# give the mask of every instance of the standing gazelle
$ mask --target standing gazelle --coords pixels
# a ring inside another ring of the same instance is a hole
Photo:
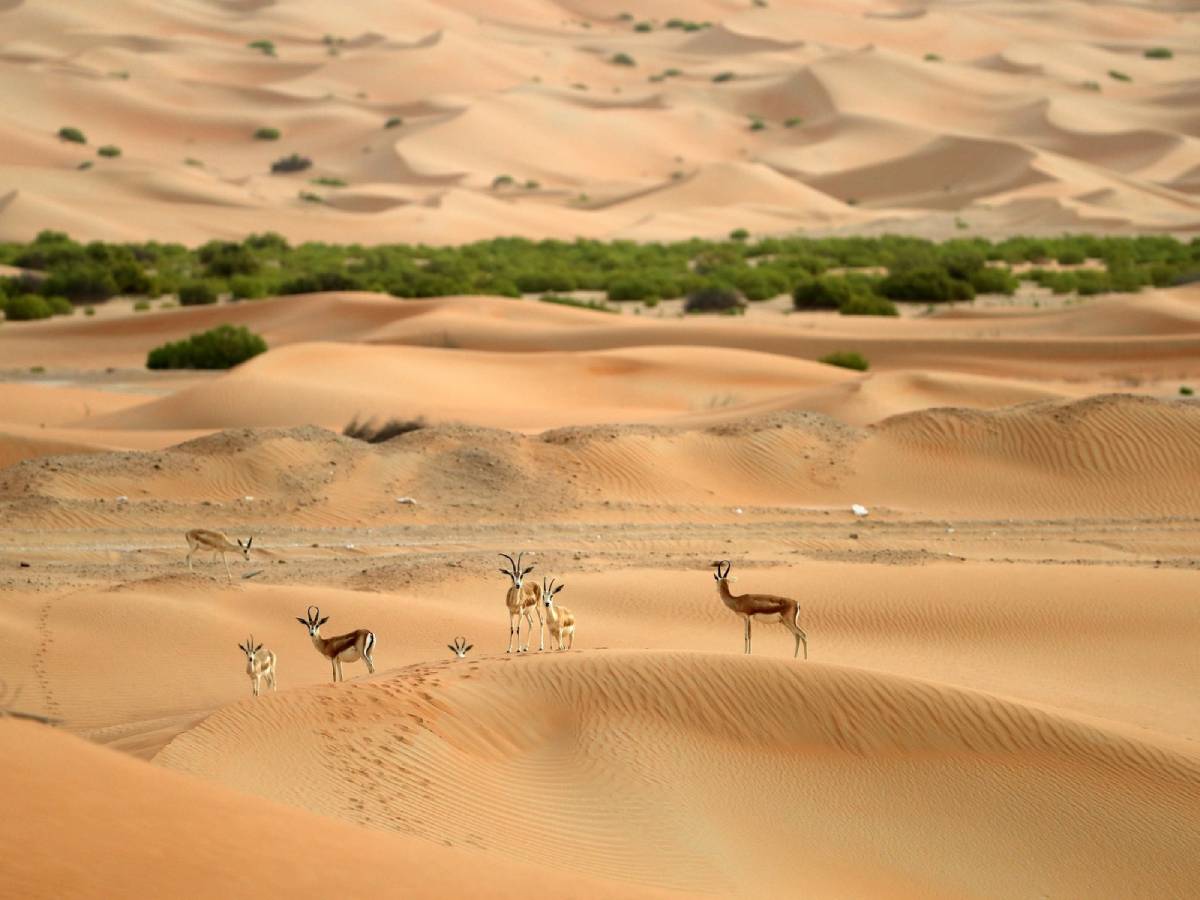
[[[529,639],[522,648],[520,638],[520,620],[523,615],[526,620],[531,634],[533,622],[529,611],[531,607],[536,611],[539,625],[539,651],[544,651],[544,623],[540,606],[541,586],[534,580],[528,584],[524,583],[524,577],[534,569],[533,564],[523,569],[520,564],[524,552],[520,552],[515,560],[507,554],[498,554],[509,561],[511,569],[500,568],[501,572],[509,577],[512,583],[506,594],[506,603],[510,618],[510,638],[507,653],[511,653],[514,634],[516,636],[517,652],[527,652]]]
[[[245,645],[239,644],[239,649],[243,651],[247,658],[246,671],[252,682],[252,696],[260,696],[260,681],[265,679],[270,690],[274,691],[276,687],[275,675],[276,671],[276,656],[271,650],[264,650],[261,643],[256,646],[252,634]]]
[[[804,647],[804,658],[807,659],[807,637],[799,623],[799,603],[789,598],[764,594],[745,594],[736,596],[731,593],[728,585],[731,563],[727,559],[711,563],[716,570],[714,576],[720,597],[726,606],[744,619],[744,650],[746,654],[751,654],[751,619],[757,616],[768,622],[779,621],[795,636],[795,648],[794,657],[798,657],[802,642]]]
[[[230,583],[232,578],[225,554],[229,552],[240,553],[246,561],[249,561],[249,554],[253,539],[252,535],[244,545],[238,538],[236,545],[230,542],[226,535],[220,532],[201,529],[193,529],[184,534],[190,548],[187,555],[188,571],[192,571],[192,555],[204,549],[220,555],[225,566]]]
[[[376,637],[370,630],[360,629],[330,638],[323,638],[320,634],[320,627],[328,621],[328,617],[321,618],[319,608],[311,605],[307,611],[307,619],[297,617],[297,621],[306,626],[315,648],[325,657],[331,661],[334,681],[342,681],[341,662],[353,662],[361,659],[365,662],[369,674],[373,674],[375,670],[371,654],[376,642]]]
[[[553,642],[557,644],[557,650],[572,649],[575,630],[575,617],[568,608],[554,605],[554,597],[566,586],[560,583],[556,588],[553,577],[548,583],[543,578],[542,601],[546,610],[547,621]]]

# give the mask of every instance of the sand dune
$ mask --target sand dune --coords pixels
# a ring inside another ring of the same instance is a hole
[[[616,236],[664,239],[727,234],[731,217],[764,232],[879,224],[920,233],[953,234],[955,212],[981,232],[1088,225],[1098,229],[1196,230],[1200,217],[1185,185],[1200,159],[1195,133],[1196,25],[1165,10],[1059,5],[1034,15],[1014,3],[982,8],[935,2],[907,10],[884,3],[737,8],[715,3],[643,4],[628,21],[592,4],[530,2],[502,9],[452,0],[407,5],[403,13],[374,2],[329,22],[323,7],[305,3],[155,7],[125,0],[103,16],[62,3],[16,4],[4,10],[0,62],[13,102],[0,126],[0,197],[0,236],[26,240],[43,227],[63,228],[80,238],[201,240],[271,229],[299,239],[433,242],[507,234]],[[308,178],[269,176],[270,160],[293,150],[313,156],[317,173],[341,178],[363,194],[329,192],[329,204],[302,204],[296,197]],[[92,148],[59,142],[54,135],[64,123],[82,128],[92,142],[122,146],[120,160],[96,159]],[[494,192],[490,184],[501,174],[540,182],[539,192]],[[780,167],[779,194],[760,203],[763,164]],[[1028,220],[1012,203],[1037,199],[1057,215]],[[265,124],[284,131],[279,143],[252,140],[252,132]],[[1153,61],[1141,55],[1148,46],[1168,46],[1175,58]],[[670,18],[711,24],[697,32],[665,27]],[[671,174],[711,171],[722,174],[675,185]],[[821,214],[796,217],[794,196]],[[273,55],[246,46],[257,39],[273,41]],[[748,117],[763,117],[767,128],[750,132]],[[405,120],[398,128],[382,128],[391,115]],[[613,65],[615,54],[627,54],[633,65]],[[1098,186],[1123,195],[1116,204]]]

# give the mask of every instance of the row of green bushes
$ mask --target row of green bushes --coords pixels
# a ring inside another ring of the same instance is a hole
[[[409,298],[479,293],[510,296],[590,290],[604,293],[609,301],[667,299],[714,287],[734,288],[752,302],[796,291],[814,279],[855,276],[867,279],[871,290],[855,292],[895,300],[938,302],[967,299],[977,293],[1011,293],[1023,278],[1058,288],[1091,290],[1099,283],[1114,291],[1134,291],[1145,285],[1163,285],[1194,278],[1200,270],[1200,237],[1187,242],[1160,236],[1123,237],[1065,236],[1058,238],[961,239],[937,243],[912,237],[772,238],[753,240],[738,229],[734,240],[639,244],[629,241],[495,239],[459,246],[290,244],[277,234],[254,235],[241,242],[212,241],[194,249],[171,243],[79,243],[58,232],[43,232],[32,243],[0,243],[0,262],[46,272],[43,280],[0,282],[0,292],[10,295],[33,293],[91,303],[111,296],[179,294],[183,303],[213,302],[222,292],[240,298],[337,290],[368,290]],[[1093,259],[1087,268],[1065,272],[1045,268],[1017,274],[1009,267],[1020,264],[1076,266]]]

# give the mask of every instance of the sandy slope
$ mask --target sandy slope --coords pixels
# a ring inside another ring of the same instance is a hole
[[[331,821],[282,804],[256,799],[149,766],[44,727],[0,720],[0,767],[8,813],[0,824],[0,866],[5,874],[5,892],[28,898],[68,898],[152,893],[171,897],[218,898],[264,892],[275,895],[316,896],[327,890],[330,878],[338,883],[338,895],[359,898],[385,896],[402,884],[405,896],[434,898],[485,890],[493,897],[649,897],[657,894],[632,885],[569,877],[502,856],[458,850]],[[114,815],[114,797],[119,798],[120,814]]]
[[[497,8],[469,0],[433,0],[397,8],[377,1],[337,12],[307,0],[278,4],[172,3],[120,0],[102,15],[67,0],[7,4],[0,13],[0,59],[6,102],[0,131],[0,237],[24,239],[49,226],[81,238],[198,240],[274,229],[296,239],[445,242],[504,234],[622,236],[656,239],[725,234],[738,225],[760,232],[875,227],[952,235],[957,216],[978,232],[1139,229],[1196,230],[1198,27],[1182,5],[1132,8],[1118,3],[965,6],[940,0],[904,7],[880,0],[849,4],[644,3],[625,21],[604,4],[539,0]],[[310,174],[271,176],[269,162],[292,151],[314,158]],[[317,188],[325,204],[300,201],[312,175],[341,178],[347,188]],[[60,142],[55,132],[66,124],[83,129],[88,146]],[[669,17],[713,24],[696,33],[664,26]],[[251,135],[262,125],[282,129],[280,141],[255,141]],[[95,146],[120,145],[119,159],[97,158]],[[1154,45],[1173,50],[1170,61],[1142,57]],[[275,44],[273,57],[246,46],[264,38]],[[492,181],[506,173],[518,187],[494,191]],[[617,53],[630,55],[635,66],[612,65]],[[633,30],[638,18],[653,24],[648,34]]]

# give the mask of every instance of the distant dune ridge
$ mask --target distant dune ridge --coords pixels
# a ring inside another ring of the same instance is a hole
[[[674,238],[723,235],[738,225],[759,232],[884,229],[946,236],[964,222],[976,233],[1076,230],[1195,231],[1200,224],[1197,201],[1200,28],[1186,5],[1056,4],[1034,16],[1023,3],[971,7],[936,1],[901,8],[890,2],[745,5],[723,3],[643,4],[623,19],[605,5],[535,1],[496,8],[468,0],[331,10],[315,2],[154,4],[121,0],[102,15],[76,2],[7,3],[0,12],[0,67],[10,104],[0,128],[0,238],[24,240],[49,227],[86,239],[196,241],[274,229],[297,240],[455,242],[498,235]],[[270,175],[270,162],[293,151],[312,157],[314,169],[292,176]],[[58,139],[63,125],[83,130],[86,146]],[[345,189],[308,185],[314,175],[341,179]],[[95,146],[118,145],[120,158],[97,158]],[[279,128],[279,140],[254,140],[260,127]],[[1145,57],[1156,46],[1172,51],[1166,60]],[[512,188],[492,188],[502,174],[515,179]],[[325,201],[303,202],[303,189]],[[621,53],[634,65],[611,63]]]

